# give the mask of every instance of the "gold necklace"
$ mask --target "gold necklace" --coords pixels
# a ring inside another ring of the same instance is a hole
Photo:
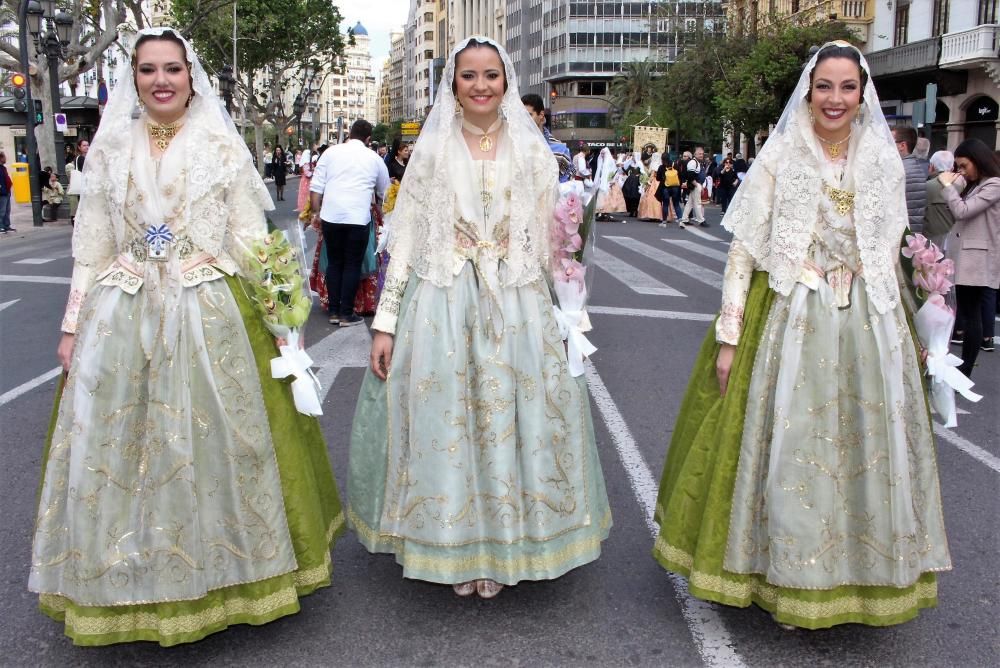
[[[182,126],[176,123],[162,125],[150,121],[147,125],[149,134],[152,139],[161,152],[165,152],[172,140],[180,130]]]
[[[831,158],[835,158],[839,157],[841,150],[840,146],[846,142],[851,138],[853,131],[851,131],[845,138],[836,142],[831,141],[824,138],[817,133],[816,136],[820,141],[828,146],[828,151]]]
[[[473,135],[480,135],[479,146],[481,152],[486,153],[491,152],[494,146],[494,141],[490,135],[496,132],[500,127],[502,123],[502,119],[497,117],[497,120],[485,131],[463,119],[462,123],[464,129]]]

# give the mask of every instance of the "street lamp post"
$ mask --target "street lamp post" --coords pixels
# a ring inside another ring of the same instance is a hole
[[[53,114],[53,128],[56,168],[59,180],[63,185],[67,184],[65,165],[64,135],[55,125],[55,119],[61,112],[60,86],[58,69],[60,61],[66,59],[73,23],[73,17],[62,11],[56,12],[56,0],[34,0],[27,3],[27,24],[38,54],[45,55],[48,61],[50,90]],[[43,32],[43,18],[45,22],[45,31]]]
[[[233,95],[235,87],[235,80],[232,66],[227,64],[222,67],[218,76],[219,80],[219,87],[224,99],[227,112],[232,116],[232,109]]]

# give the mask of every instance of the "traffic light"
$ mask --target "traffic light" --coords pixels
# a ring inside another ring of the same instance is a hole
[[[35,125],[40,125],[44,124],[44,116],[42,104],[41,100],[33,100],[34,111],[35,119]]]
[[[14,73],[9,80],[13,88],[14,106],[15,113],[24,113],[27,107],[25,99],[26,95],[25,87],[27,82],[25,76],[20,73]]]

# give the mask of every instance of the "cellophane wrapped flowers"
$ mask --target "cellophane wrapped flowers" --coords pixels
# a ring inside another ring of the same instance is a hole
[[[905,236],[905,244],[900,253],[912,262],[912,280],[918,300],[922,303],[914,318],[914,324],[919,342],[927,354],[926,361],[931,403],[935,410],[944,419],[946,428],[957,426],[957,415],[954,393],[958,392],[971,401],[978,402],[981,396],[971,391],[972,381],[957,369],[963,360],[949,353],[948,346],[955,320],[955,312],[946,301],[946,297],[953,286],[954,264],[952,260],[946,259],[938,247],[921,234],[914,234]]]
[[[558,302],[555,313],[562,337],[567,344],[567,358],[571,375],[578,376],[585,372],[584,358],[597,350],[583,334],[593,329],[585,309],[589,291],[586,266],[584,259],[588,246],[593,247],[592,231],[596,212],[596,187],[587,192],[580,181],[572,180],[559,185],[559,197],[554,210],[554,217],[550,235],[553,287]]]

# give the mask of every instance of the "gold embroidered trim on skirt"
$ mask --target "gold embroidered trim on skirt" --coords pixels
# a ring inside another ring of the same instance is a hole
[[[825,601],[803,601],[780,593],[780,588],[762,581],[760,575],[740,576],[749,578],[747,582],[737,582],[721,576],[706,573],[693,569],[693,557],[686,552],[667,543],[662,537],[657,537],[654,554],[680,567],[693,587],[731,599],[738,599],[749,605],[755,596],[768,605],[775,606],[781,613],[808,619],[822,619],[848,614],[854,614],[884,617],[902,614],[916,609],[924,601],[934,600],[937,596],[937,583],[918,581],[906,588],[900,588],[900,595],[889,598],[868,598],[852,594]],[[849,586],[892,586],[888,585],[844,585]],[[801,589],[800,591],[822,591]]]
[[[67,598],[44,594],[40,596],[40,603],[53,611],[65,613],[66,631],[79,636],[98,636],[119,633],[154,631],[163,638],[196,632],[227,621],[238,615],[250,615],[254,617],[264,617],[290,605],[297,604],[298,596],[294,586],[289,586],[259,599],[242,597],[226,599],[223,605],[187,615],[171,617],[161,617],[154,612],[127,612],[119,615],[98,617],[78,614],[75,610],[67,605]]]
[[[372,551],[393,553],[402,556],[402,562],[405,567],[418,569],[428,572],[447,575],[455,571],[460,571],[478,567],[487,567],[505,571],[528,570],[554,570],[582,555],[598,550],[603,539],[602,535],[594,535],[572,543],[551,554],[540,556],[519,555],[509,559],[500,558],[489,555],[455,556],[457,557],[406,554],[404,548],[405,540],[397,537],[379,535],[362,520],[358,515],[348,508],[348,516],[351,527],[359,534],[363,544]],[[602,518],[599,527],[603,530],[609,529],[611,522],[611,515],[609,510]],[[446,547],[437,550],[445,551]]]

